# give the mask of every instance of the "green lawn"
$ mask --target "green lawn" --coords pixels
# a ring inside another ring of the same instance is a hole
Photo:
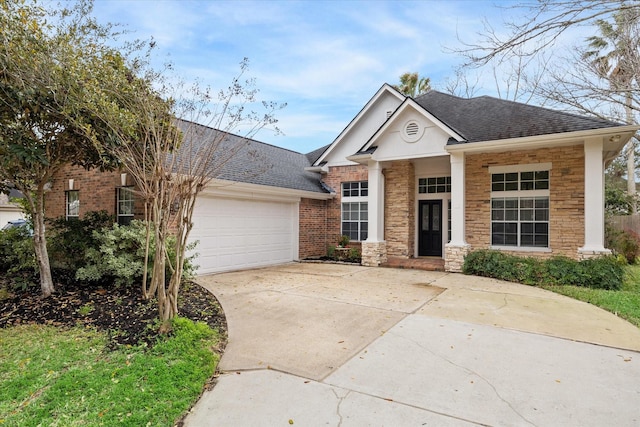
[[[76,328],[65,330],[51,326],[31,325],[0,329],[0,426],[172,426],[197,400],[206,382],[214,372],[219,357],[212,350],[219,342],[219,336],[205,324],[179,318],[175,321],[173,334],[151,348],[139,347],[125,347],[112,351],[106,350],[106,335],[88,329]]]
[[[627,267],[624,283],[622,289],[618,291],[594,289],[572,286],[545,286],[546,289],[583,301],[590,303],[609,311],[627,320],[640,328],[640,265],[635,265]]]

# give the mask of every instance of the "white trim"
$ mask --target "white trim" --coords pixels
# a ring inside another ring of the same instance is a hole
[[[328,200],[334,198],[336,194],[324,193],[319,193],[301,190],[292,189],[239,182],[215,179],[200,193],[205,196],[216,196],[238,198],[246,198],[260,200],[287,201],[295,201],[301,198],[305,198],[321,200]]]
[[[430,121],[448,135],[459,141],[465,140],[464,138],[456,133],[456,132],[430,113],[423,107],[412,99],[408,97],[398,108],[393,114],[371,137],[361,149],[361,151],[365,151],[374,146],[377,140],[397,119],[407,108],[413,108],[416,112],[420,114]],[[445,153],[440,153],[437,155],[442,155]],[[421,131],[424,132],[424,127]]]
[[[391,86],[385,83],[367,103],[354,119],[348,124],[333,142],[315,162],[314,166],[321,163],[337,145],[341,143],[343,139],[362,117],[366,115],[371,107],[376,103],[376,101],[382,97],[383,93],[389,93],[394,96],[400,101],[406,98]]]
[[[621,126],[598,129],[542,135],[526,137],[465,143],[449,145],[445,145],[445,150],[451,153],[456,152],[469,152],[467,153],[494,151],[514,151],[526,148],[548,148],[550,144],[557,145],[565,144],[570,145],[582,143],[585,138],[594,137],[603,137],[615,135],[620,135],[622,138],[615,143],[622,146],[631,138],[640,127],[637,125],[628,125],[626,126]]]
[[[548,253],[552,252],[552,249],[548,247],[541,247],[519,246],[498,246],[490,245],[490,249],[495,250],[514,252],[535,252]]]

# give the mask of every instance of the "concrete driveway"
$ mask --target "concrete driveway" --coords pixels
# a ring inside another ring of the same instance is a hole
[[[214,388],[206,392],[185,420],[185,426],[462,426],[475,425],[508,426],[638,426],[640,422],[640,329],[594,306],[536,288],[489,279],[448,273],[325,264],[294,263],[270,268],[199,277],[199,283],[215,294],[224,308],[228,322],[229,342],[218,368],[223,372]]]

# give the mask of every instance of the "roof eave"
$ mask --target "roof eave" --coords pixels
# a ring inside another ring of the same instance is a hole
[[[356,154],[346,157],[347,160],[361,164],[366,165],[367,165],[370,160],[372,159],[372,153],[368,153],[364,154]]]
[[[335,194],[294,189],[233,181],[215,179],[202,191],[202,195],[229,197],[247,199],[265,200],[286,201],[292,202],[304,198],[322,200],[328,200],[334,198]]]
[[[460,152],[469,153],[495,151],[514,150],[525,148],[541,148],[548,147],[551,140],[558,144],[576,142],[583,139],[591,137],[602,137],[619,135],[620,137],[616,143],[623,145],[640,129],[640,125],[625,125],[598,129],[541,135],[528,137],[514,138],[447,145],[445,147],[446,152]]]

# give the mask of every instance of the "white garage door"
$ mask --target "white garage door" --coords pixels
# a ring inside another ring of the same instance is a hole
[[[291,261],[297,257],[297,234],[298,220],[296,203],[290,203],[222,198],[218,197],[200,197],[197,201],[193,217],[194,226],[190,234],[190,241],[199,240],[195,251],[200,254],[194,262],[200,267],[196,273],[201,274],[264,266]]]

